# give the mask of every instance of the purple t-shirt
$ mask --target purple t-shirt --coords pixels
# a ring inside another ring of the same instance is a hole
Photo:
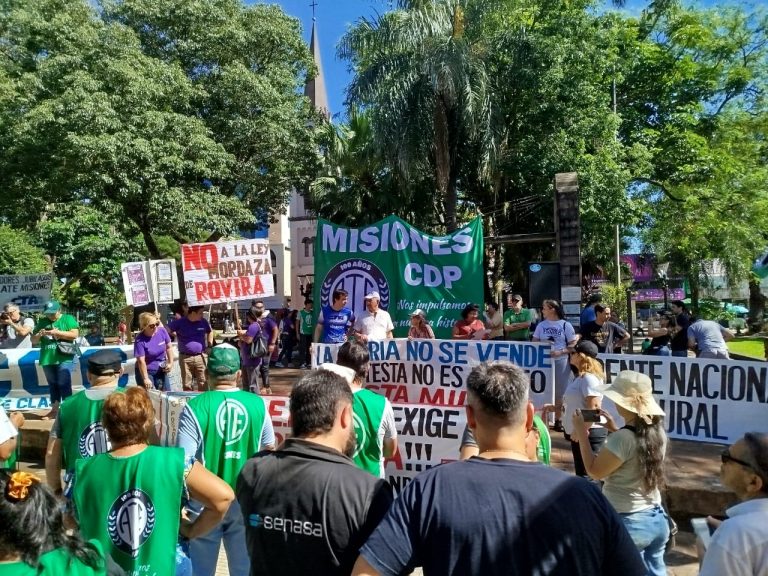
[[[186,316],[168,323],[170,330],[176,333],[178,344],[180,354],[193,355],[198,355],[205,351],[207,344],[207,334],[211,332],[211,327],[207,320],[203,319],[196,321],[190,321]]]
[[[139,333],[134,342],[134,357],[145,357],[148,372],[154,373],[159,369],[160,365],[166,358],[166,351],[171,342],[170,336],[163,326],[157,328],[152,336],[146,336],[143,331]]]
[[[269,316],[264,319],[260,319],[259,323],[264,331],[264,336],[266,339],[268,345],[274,341],[275,337],[275,332],[278,328],[277,323]]]
[[[262,358],[252,358],[250,352],[251,344],[241,341],[240,346],[241,360],[244,367],[255,367],[260,365],[262,361]],[[247,327],[246,336],[250,338],[255,338],[259,336],[261,332],[261,329],[258,322],[253,322]]]

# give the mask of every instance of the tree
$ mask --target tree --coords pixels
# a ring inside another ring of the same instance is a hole
[[[105,214],[103,210],[77,203],[52,206],[49,218],[41,222],[36,232],[37,242],[49,256],[56,278],[63,280],[59,290],[61,300],[71,309],[83,309],[105,313],[111,317],[116,317],[119,310],[125,306],[121,275],[121,263],[144,260],[146,255],[139,235],[126,236],[124,232],[111,224],[119,211],[116,205],[112,207],[112,214]]]
[[[442,201],[446,229],[451,232],[458,225],[456,216],[459,198],[459,178],[464,157],[460,152],[462,140],[491,136],[491,102],[488,95],[488,80],[482,55],[485,48],[480,37],[468,34],[465,27],[476,24],[476,20],[468,21],[466,11],[469,1],[437,0],[433,2],[401,2],[401,8],[370,19],[362,18],[340,42],[339,55],[351,62],[356,74],[348,90],[349,101],[354,106],[369,108],[377,142],[392,169],[400,171],[407,182],[420,162],[428,162],[433,171],[435,189]],[[473,10],[471,14],[480,20],[483,11]]]
[[[49,266],[44,251],[35,245],[33,237],[26,232],[7,225],[0,225],[0,275],[15,275],[29,273],[41,273],[49,271]]]

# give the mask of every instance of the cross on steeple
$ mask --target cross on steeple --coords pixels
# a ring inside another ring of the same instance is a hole
[[[312,18],[314,22],[316,19],[316,8],[318,5],[316,1],[314,0],[313,0],[310,6],[312,9]]]

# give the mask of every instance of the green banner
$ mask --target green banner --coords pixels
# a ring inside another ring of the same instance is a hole
[[[450,235],[440,237],[427,235],[393,215],[380,221],[360,229],[342,227],[325,220],[319,220],[315,245],[314,275],[315,281],[315,312],[329,303],[334,289],[343,288],[349,293],[348,305],[357,314],[363,310],[364,295],[375,290],[381,295],[380,307],[390,313],[394,324],[396,337],[406,337],[410,323],[410,314],[418,307],[425,312],[437,338],[450,338],[452,326],[460,317],[461,310],[470,302],[483,306],[483,239],[481,218],[477,218]]]

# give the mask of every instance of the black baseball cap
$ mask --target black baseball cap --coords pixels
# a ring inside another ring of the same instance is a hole
[[[122,357],[116,350],[100,350],[87,356],[88,371],[95,376],[99,376],[116,375],[120,373],[122,365]]]
[[[580,340],[574,348],[575,351],[581,353],[585,355],[593,358],[597,358],[599,351],[597,345],[590,341],[586,340]]]

